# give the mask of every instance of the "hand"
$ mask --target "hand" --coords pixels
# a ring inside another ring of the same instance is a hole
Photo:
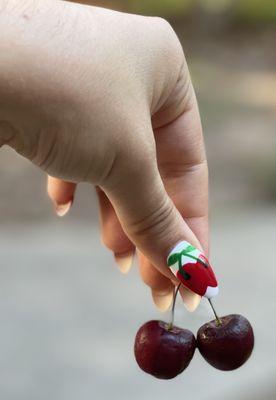
[[[170,305],[177,279],[167,266],[166,259],[171,249],[181,240],[185,240],[208,253],[208,175],[200,120],[196,100],[181,45],[169,24],[162,19],[126,14],[103,9],[54,0],[47,2],[40,0],[20,3],[14,8],[7,1],[0,13],[1,32],[6,32],[0,40],[0,52],[6,56],[0,62],[0,131],[0,143],[9,145],[55,178],[49,178],[48,191],[51,198],[60,208],[71,202],[78,182],[86,181],[96,185],[99,198],[103,241],[121,263],[137,248],[142,279],[151,287],[155,303],[164,310]],[[182,298],[192,310],[198,304],[200,297],[182,287]]]

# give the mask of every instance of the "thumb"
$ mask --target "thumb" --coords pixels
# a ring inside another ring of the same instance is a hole
[[[113,172],[113,176],[108,183],[104,185],[103,189],[110,200],[125,232],[138,249],[166,276],[175,281],[179,281],[190,290],[202,296],[211,297],[217,293],[217,282],[209,262],[203,254],[200,243],[183,219],[165,190],[157,165],[156,158],[144,151],[140,154],[136,147],[136,153],[120,158],[119,167]]]

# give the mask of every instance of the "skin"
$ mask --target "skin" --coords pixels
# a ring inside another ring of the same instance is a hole
[[[8,145],[49,174],[48,193],[55,204],[64,205],[72,199],[78,182],[89,182],[97,188],[101,218],[101,232],[103,243],[116,255],[124,255],[138,249],[140,270],[143,281],[150,286],[155,295],[172,296],[176,279],[165,264],[169,251],[181,240],[185,239],[208,254],[208,174],[200,119],[196,99],[182,48],[171,26],[164,19],[127,14],[99,8],[55,0],[0,1],[0,145]]]

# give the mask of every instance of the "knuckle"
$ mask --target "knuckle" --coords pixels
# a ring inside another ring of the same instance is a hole
[[[178,161],[167,161],[160,164],[159,168],[163,179],[170,179],[181,178],[188,175],[194,176],[200,174],[204,176],[208,174],[208,167],[206,158],[199,159],[199,158],[195,159],[191,158],[190,160]]]
[[[123,142],[114,148],[114,153],[107,164],[104,173],[101,177],[100,186],[106,187],[113,190],[119,187],[122,187],[124,182],[136,179],[140,180],[141,175],[145,173],[152,174],[156,160],[156,152],[153,138],[143,136],[138,134],[126,135]],[[136,132],[134,129],[132,132]]]
[[[177,35],[171,25],[166,19],[162,18],[156,17],[157,21],[156,26],[160,39],[160,43],[165,55],[170,57],[173,61],[177,60],[179,62],[183,62],[184,55],[182,47]]]
[[[171,25],[165,18],[161,17],[153,17],[154,22],[155,22],[158,27],[159,31],[166,33],[170,33],[168,32],[173,31],[173,29]]]
[[[164,79],[154,79],[154,97],[152,103],[152,114],[155,114],[163,107],[167,108],[167,101],[173,101],[174,103],[181,100],[176,99],[175,96],[180,97],[179,92],[183,92],[183,84],[187,85],[189,75],[186,61],[182,46],[174,30],[168,21],[162,18],[157,18],[156,25],[155,43],[154,46],[158,50],[154,52],[155,56],[155,60],[157,67],[157,71],[155,76],[162,76]]]
[[[172,228],[172,220],[174,213],[174,207],[171,201],[167,197],[162,200],[158,206],[157,206],[145,216],[139,220],[132,223],[129,229],[130,234],[136,237],[142,237],[144,238],[149,237],[153,237],[161,239],[169,234],[169,232]]]
[[[22,154],[24,151],[24,147],[25,147],[22,142],[21,144],[20,136],[18,130],[7,121],[2,120],[1,122],[0,120],[0,147],[4,146],[2,145],[7,145],[15,149],[17,152]]]
[[[37,132],[35,140],[35,144],[33,146],[32,151],[28,158],[35,164],[39,167],[44,170],[49,170],[55,158],[58,147],[57,143],[58,139],[58,134],[57,129],[51,129],[42,129]]]

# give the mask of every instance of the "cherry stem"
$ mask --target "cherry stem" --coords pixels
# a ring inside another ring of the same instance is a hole
[[[174,294],[172,307],[171,312],[171,321],[168,325],[168,328],[169,330],[172,329],[174,322],[174,314],[176,301],[177,295],[179,291],[181,284],[182,283],[179,283],[176,289]]]
[[[215,316],[216,320],[216,321],[219,326],[222,325],[222,321],[221,320],[218,316],[212,302],[210,298],[208,300],[211,307]]]

